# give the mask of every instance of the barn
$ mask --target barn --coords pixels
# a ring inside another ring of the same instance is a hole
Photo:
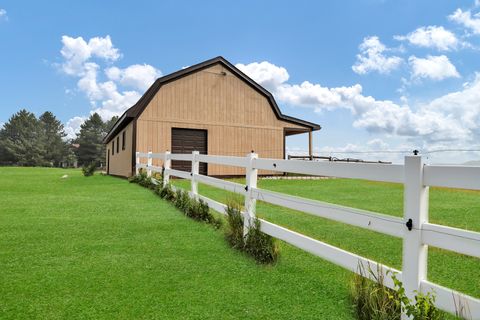
[[[310,154],[312,150],[312,132],[321,129],[320,125],[282,114],[271,93],[250,78],[221,56],[217,57],[158,78],[138,101],[121,116],[103,140],[106,146],[107,174],[127,177],[135,173],[135,152],[151,152],[156,153],[168,151],[175,153],[190,153],[195,150],[205,154],[244,156],[253,150],[261,157],[285,159],[285,136],[308,133]],[[201,173],[216,176],[231,176],[245,173],[242,169],[209,164],[203,164],[200,168]],[[173,169],[190,170],[184,164],[172,162]],[[162,166],[160,160],[154,159],[153,165]]]

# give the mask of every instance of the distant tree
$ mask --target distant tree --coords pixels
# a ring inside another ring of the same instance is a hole
[[[25,166],[43,166],[48,164],[45,160],[45,145],[44,132],[41,124],[34,114],[23,109],[13,115],[3,127],[0,131],[0,163],[5,164]]]
[[[53,166],[59,166],[62,161],[64,161],[68,154],[68,144],[65,139],[66,135],[63,124],[54,116],[52,112],[47,111],[40,116],[39,120],[42,126],[44,138],[45,149],[44,158],[45,156],[45,161],[49,163]]]
[[[114,117],[110,120],[103,122],[100,116],[96,113],[94,113],[83,123],[75,141],[79,146],[75,151],[78,159],[79,165],[86,165],[92,163],[99,165],[101,164],[105,164],[105,146],[102,141],[105,136],[118,119],[118,117]]]
[[[108,133],[110,130],[118,120],[120,118],[117,116],[113,116],[111,119],[105,122],[105,133]]]

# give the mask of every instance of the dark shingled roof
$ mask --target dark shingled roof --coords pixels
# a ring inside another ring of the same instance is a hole
[[[189,67],[175,72],[157,79],[137,102],[137,103],[127,110],[123,114],[114,125],[110,131],[105,137],[103,141],[104,143],[108,143],[111,139],[113,137],[130,123],[134,119],[140,116],[143,111],[161,87],[162,85],[207,68],[216,64],[220,64],[244,81],[253,88],[267,98],[275,114],[278,119],[302,126],[308,128],[313,131],[320,130],[321,126],[317,124],[296,118],[288,116],[282,114],[272,94],[249,77],[221,56],[217,57]]]

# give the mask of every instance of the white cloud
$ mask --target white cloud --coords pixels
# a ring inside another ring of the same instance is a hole
[[[458,47],[460,43],[455,34],[441,26],[429,26],[427,27],[421,27],[412,32],[405,36],[394,36],[395,39],[402,41],[407,41],[411,44],[417,46],[429,48],[435,48],[439,50],[446,51],[454,49]]]
[[[0,8],[0,21],[5,20],[3,21],[8,21],[7,11],[4,9]]]
[[[103,37],[96,37],[92,38],[87,42],[81,37],[74,38],[65,35],[61,37],[63,46],[61,50],[61,54],[66,61],[61,65],[63,72],[70,75],[81,75],[84,71],[84,63],[92,57],[96,57],[108,61],[115,61],[119,59],[121,55],[118,49],[113,46],[110,36]]]
[[[456,78],[460,77],[460,76],[454,65],[449,61],[448,57],[444,55],[436,56],[430,56],[430,55],[425,58],[418,58],[412,55],[408,60],[412,70],[412,78],[416,79],[425,78],[429,78],[437,81],[452,77]]]
[[[406,138],[431,145],[449,141],[459,143],[472,143],[480,138],[480,74],[469,84],[460,91],[443,96],[421,105],[410,106],[406,104],[401,105],[389,100],[378,100],[373,97],[364,95],[362,86],[358,84],[347,87],[340,87],[330,88],[306,81],[300,84],[290,84],[285,81],[286,78],[279,75],[277,66],[270,63],[271,77],[254,73],[248,74],[263,86],[263,81],[279,84],[271,91],[280,102],[292,105],[311,108],[318,112],[329,110],[344,109],[349,110],[355,118],[353,126],[359,128],[363,128],[372,133],[379,133]],[[268,69],[263,71],[268,73]]]
[[[75,38],[63,35],[61,54],[64,59],[60,69],[66,74],[78,78],[77,89],[86,95],[92,107],[91,113],[96,112],[105,120],[109,120],[112,116],[117,116],[136,103],[143,93],[161,74],[160,70],[146,64],[135,64],[122,69],[111,64],[121,57],[119,50],[115,48],[109,36],[92,38],[87,41],[80,37]],[[87,118],[82,116],[71,118],[65,127],[69,137],[73,137],[79,128],[79,120]],[[105,63],[111,65],[104,70],[106,81],[98,79],[102,75],[100,63]],[[97,57],[98,61],[92,62],[93,58]]]
[[[86,119],[86,117],[82,117],[76,116],[67,121],[67,122],[65,126],[65,133],[67,134],[66,138],[69,139],[74,139],[79,132],[80,132],[80,128]]]
[[[401,65],[403,59],[397,56],[387,56],[383,53],[390,50],[383,44],[382,44],[377,36],[374,36],[365,38],[359,48],[361,53],[357,55],[357,62],[352,67],[353,71],[359,74],[365,74],[372,71],[376,71],[383,74],[387,74],[396,69]]]
[[[480,13],[477,13],[472,16],[472,14],[470,10],[464,11],[461,9],[457,9],[455,12],[448,17],[450,20],[464,26],[465,27],[475,34],[480,34]]]
[[[143,91],[147,90],[150,86],[156,79],[162,75],[160,71],[150,65],[145,64],[141,65],[139,64],[135,64],[123,69],[117,67],[113,67],[106,69],[105,73],[110,80],[117,81],[125,86],[131,86]]]
[[[243,64],[236,64],[236,67],[246,74],[255,79],[257,82],[262,83],[263,86],[269,90],[271,90],[277,87],[282,83],[287,81],[289,79],[289,75],[286,69],[282,67],[279,67],[266,61],[258,63],[254,62],[247,65]]]

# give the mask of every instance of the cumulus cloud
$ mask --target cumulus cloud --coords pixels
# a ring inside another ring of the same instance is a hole
[[[449,61],[448,57],[444,55],[436,56],[430,56],[430,55],[425,58],[418,58],[412,55],[408,60],[411,67],[412,77],[413,79],[428,78],[437,81],[452,77],[456,78],[460,77],[460,76],[454,65]]]
[[[291,84],[286,82],[286,78],[278,74],[278,66],[269,63],[269,67],[272,71],[271,76],[266,76],[268,69],[259,72],[248,73],[248,70],[258,70],[254,68],[243,67],[247,74],[262,85],[265,80],[268,84],[277,83],[276,87],[271,90],[275,97],[281,102],[291,105],[311,108],[318,112],[329,110],[345,109],[350,111],[355,118],[353,126],[359,128],[363,128],[370,132],[399,136],[426,142],[430,144],[442,142],[455,141],[471,142],[480,138],[480,75],[471,83],[465,86],[462,90],[443,96],[421,105],[411,106],[405,103],[399,104],[389,100],[378,100],[371,96],[364,95],[362,85],[356,84],[351,86],[330,88],[306,81],[300,84]]]
[[[281,84],[285,82],[289,79],[289,75],[286,69],[282,67],[279,67],[266,61],[258,63],[254,62],[247,65],[239,63],[235,66],[246,74],[249,75],[254,75],[257,82],[261,83],[266,89],[271,90],[275,89]]]
[[[416,46],[428,48],[435,48],[442,51],[447,51],[455,49],[459,46],[460,42],[454,33],[446,29],[442,26],[429,26],[427,27],[422,27],[418,28],[405,36],[394,36],[395,40],[407,41],[411,44]]]
[[[111,64],[121,58],[121,53],[113,44],[109,36],[92,38],[87,41],[81,37],[76,38],[64,35],[62,39],[62,47],[60,52],[64,60],[59,69],[68,75],[78,78],[77,89],[86,95],[92,107],[91,113],[96,112],[105,120],[109,120],[111,117],[120,115],[128,108],[137,102],[141,95],[161,74],[160,70],[146,64],[135,64],[122,69]],[[67,122],[66,129],[69,136],[73,136],[78,132],[80,120],[84,121],[85,117],[81,116],[72,118]],[[100,63],[108,65],[102,71]],[[104,79],[99,79],[103,75]]]
[[[87,118],[85,117],[76,116],[67,121],[65,128],[66,138],[69,139],[74,139],[76,136],[80,131],[81,126]]]
[[[131,86],[140,90],[145,91],[157,78],[161,76],[161,72],[152,66],[145,64],[141,65],[139,64],[135,64],[123,69],[116,67],[107,68],[105,72],[107,76],[110,80],[117,81],[125,86]]]
[[[61,54],[66,61],[62,64],[62,69],[66,74],[73,75],[82,74],[84,65],[84,63],[92,57],[96,57],[108,61],[117,61],[121,56],[119,50],[113,46],[110,36],[102,37],[96,37],[92,38],[87,42],[81,37],[74,38],[69,36],[64,35],[62,38],[62,42],[63,46],[61,50]]]
[[[470,10],[463,11],[462,9],[457,9],[454,13],[447,17],[450,19],[450,20],[459,24],[470,30],[472,33],[476,34],[480,34],[480,13],[472,14]]]
[[[365,74],[374,71],[384,74],[386,74],[398,68],[402,64],[403,59],[397,56],[388,56],[384,54],[392,49],[389,49],[381,42],[377,36],[371,36],[364,39],[362,43],[359,47],[360,52],[357,56],[357,62],[352,67],[353,71],[359,74]]]

